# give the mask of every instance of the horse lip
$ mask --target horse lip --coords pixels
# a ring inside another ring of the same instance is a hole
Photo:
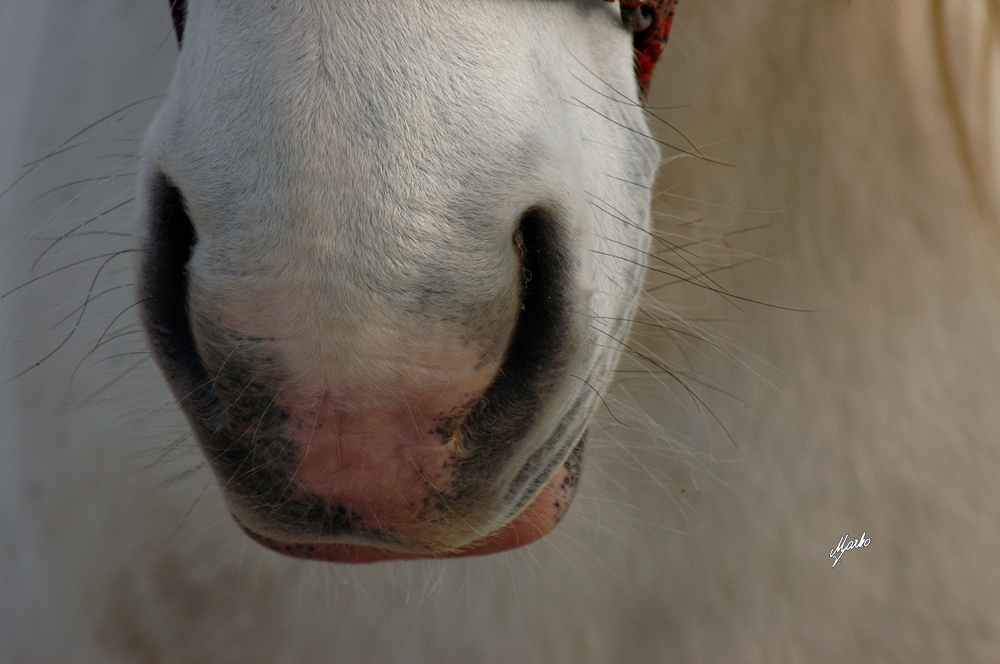
[[[348,563],[367,563],[408,560],[447,559],[480,556],[512,550],[533,543],[551,531],[563,518],[575,494],[580,474],[585,436],[574,447],[569,457],[563,465],[564,474],[557,474],[548,480],[544,488],[522,512],[497,530],[461,547],[442,551],[422,553],[399,547],[387,548],[363,544],[341,543],[286,542],[261,535],[245,525],[234,514],[234,519],[247,536],[264,547],[293,558],[318,561]]]
[[[294,558],[327,562],[352,563],[356,564],[394,561],[461,558],[493,554],[526,546],[547,534],[549,529],[526,527],[515,519],[494,533],[457,549],[434,553],[421,553],[405,552],[373,546],[344,543],[323,544],[301,543],[286,543],[261,536],[239,523],[242,529],[252,540],[271,550]]]

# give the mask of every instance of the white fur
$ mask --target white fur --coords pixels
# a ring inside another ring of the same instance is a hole
[[[559,379],[558,391],[524,441],[519,441],[504,482],[509,482],[548,440],[557,442],[537,465],[564,460],[596,405],[620,336],[591,328],[591,314],[614,320],[630,317],[639,285],[635,268],[647,243],[648,195],[658,153],[637,103],[629,36],[611,4],[590,0],[577,3],[480,2],[474,8],[401,1],[389,11],[378,3],[250,2],[192,2],[175,79],[143,146],[141,183],[161,173],[181,192],[198,239],[188,267],[191,318],[203,356],[213,349],[220,362],[206,366],[212,376],[243,360],[247,339],[259,341],[280,366],[281,378],[266,379],[293,415],[322,399],[338,413],[364,413],[384,422],[386,410],[448,412],[481,392],[496,374],[517,315],[521,273],[512,237],[524,212],[543,206],[561,228],[566,252],[581,273],[572,290],[576,335],[588,339]],[[496,527],[511,517],[511,503],[497,506]],[[583,141],[597,135],[608,137],[599,150]],[[555,433],[565,418],[569,435]],[[151,204],[141,196],[139,217]],[[251,374],[264,366],[248,362]]]
[[[683,5],[649,105],[685,107],[660,113],[724,166],[684,157],[662,166],[656,210],[662,239],[682,248],[650,247],[674,267],[651,260],[658,269],[734,267],[709,275],[731,294],[767,303],[760,306],[683,283],[652,290],[675,277],[653,274],[630,346],[670,368],[704,401],[698,402],[661,370],[633,358],[623,368],[650,372],[624,378],[593,428],[581,495],[557,531],[529,548],[480,559],[352,566],[297,562],[268,552],[244,538],[227,515],[218,489],[190,439],[170,447],[187,429],[135,333],[104,345],[75,368],[106,330],[132,332],[131,289],[111,290],[92,301],[79,327],[76,313],[103,259],[43,277],[3,300],[3,375],[18,375],[78,330],[59,352],[4,387],[0,463],[0,661],[108,662],[658,662],[995,661],[1000,646],[998,550],[1000,323],[995,186],[988,176],[971,183],[938,72],[931,7],[919,4],[731,2]],[[104,0],[78,7],[44,1],[0,6],[0,162],[4,186],[82,127],[119,107],[167,89],[175,59],[165,9],[157,3]],[[592,76],[629,91],[628,62],[615,44],[587,44],[571,2],[441,3],[442,20],[489,25],[491,62],[503,61],[494,98],[498,117],[543,127],[542,142],[573,128],[551,126],[550,117],[566,111],[586,128],[585,140],[552,159],[580,169],[571,179],[609,202],[637,193],[587,172],[613,173],[647,157],[620,149],[621,133],[591,110],[523,109],[524,49],[537,48],[549,74],[604,113],[619,108],[577,80],[613,95]],[[57,244],[28,276],[33,260],[55,239],[131,195],[129,178],[95,181],[38,196],[66,182],[135,170],[138,140],[155,106],[147,103],[83,134],[93,141],[46,160],[1,199],[4,292],[65,264],[136,245],[126,210],[114,211]],[[950,9],[947,54],[972,142],[974,174],[991,172],[992,108],[978,97],[991,61],[968,53],[983,24]],[[220,182],[237,182],[249,162],[220,162],[227,177],[186,174],[210,206]],[[94,283],[94,295],[132,280],[128,257],[111,262]],[[864,532],[872,542],[832,565],[828,553],[844,535]],[[595,292],[615,293],[614,262],[595,254]],[[222,130],[190,142],[190,149],[239,150]],[[277,68],[281,59],[255,64],[253,42],[243,41],[248,53],[231,64]],[[252,260],[240,247],[254,235],[234,232],[235,255]],[[358,21],[394,22],[377,11],[359,14]],[[659,135],[678,146],[682,139],[665,127]],[[212,25],[201,8],[191,24]]]

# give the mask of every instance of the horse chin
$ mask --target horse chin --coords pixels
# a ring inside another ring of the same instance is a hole
[[[530,505],[512,520],[493,532],[460,547],[434,551],[396,550],[375,546],[345,542],[326,543],[286,542],[259,534],[233,516],[246,535],[259,544],[274,551],[294,558],[327,562],[360,563],[406,560],[462,558],[504,552],[530,544],[548,534],[561,520],[574,496],[579,470],[579,456],[575,455],[547,483]]]

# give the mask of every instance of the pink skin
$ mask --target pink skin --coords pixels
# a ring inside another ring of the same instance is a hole
[[[457,442],[445,440],[437,430],[441,427],[441,410],[416,405],[371,413],[348,412],[323,400],[315,414],[309,413],[301,417],[300,429],[293,439],[299,452],[299,465],[293,477],[309,492],[364,518],[366,522],[403,534],[413,526],[413,518],[428,497],[447,489],[450,481],[449,463],[459,454]]]
[[[363,412],[354,404],[325,395],[306,408],[299,407],[293,443],[299,452],[299,462],[293,477],[305,490],[362,518],[368,524],[419,544],[436,535],[418,516],[431,499],[449,488],[452,464],[461,459],[461,447],[457,438],[447,439],[451,432],[442,426],[446,419],[460,420],[466,407],[442,411],[442,401],[459,402],[452,392],[451,399],[439,397],[420,404],[415,401],[389,410],[384,403],[376,412]],[[560,468],[532,504],[503,528],[470,544],[428,557],[450,557],[485,554],[521,546],[541,537],[555,525],[571,496],[571,489],[562,486],[567,470]],[[326,560],[363,562],[428,556],[398,553],[373,547],[344,544],[322,544],[306,553],[285,551],[295,555]],[[265,539],[264,543],[277,549],[279,543]],[[469,403],[469,394],[460,395]]]
[[[427,555],[397,552],[370,546],[346,544],[319,544],[309,547],[286,544],[248,532],[251,537],[263,545],[283,554],[298,558],[331,562],[364,563],[397,560],[457,558],[490,554],[517,548],[532,543],[552,530],[562,517],[572,497],[573,487],[567,485],[568,470],[562,466],[549,481],[535,500],[516,518],[495,532],[458,549]]]
[[[487,554],[523,546],[543,536],[555,526],[569,502],[573,492],[564,467],[558,470],[531,504],[510,523],[468,544],[470,534],[438,529],[426,519],[429,505],[450,487],[454,465],[463,459],[461,442],[453,436],[461,420],[494,379],[500,365],[482,362],[478,348],[438,338],[434,344],[399,339],[389,360],[367,361],[368,371],[361,376],[341,366],[335,386],[323,379],[328,388],[319,394],[286,390],[279,399],[284,410],[292,416],[290,442],[296,451],[295,483],[304,491],[346,511],[372,529],[387,532],[416,550],[437,550],[429,554],[397,552],[365,545],[287,543],[271,539],[265,534],[246,531],[259,543],[294,557],[341,562],[373,562],[381,560],[458,557]],[[316,361],[296,368],[302,377],[291,384],[315,384],[304,367],[327,365]],[[382,337],[375,334],[367,339],[373,344]],[[369,344],[366,357],[375,352]],[[453,537],[454,547],[446,538]]]

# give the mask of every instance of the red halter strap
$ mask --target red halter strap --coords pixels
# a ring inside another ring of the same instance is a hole
[[[653,71],[667,40],[673,19],[676,0],[620,0],[620,6],[624,9],[630,9],[640,11],[645,7],[652,16],[652,21],[646,29],[635,33],[633,40],[636,75],[643,100],[647,98]]]

